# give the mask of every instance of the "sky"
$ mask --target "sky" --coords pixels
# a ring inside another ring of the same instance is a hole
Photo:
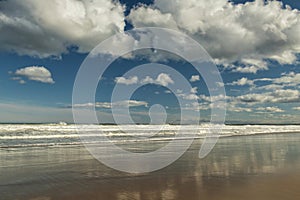
[[[210,1],[204,0],[147,0],[143,1],[133,0],[114,1],[110,0],[81,1],[75,0],[55,0],[51,1],[29,0],[5,0],[0,2],[0,123],[46,123],[64,121],[72,124],[72,99],[73,87],[77,73],[90,51],[107,38],[135,28],[150,27],[167,28],[184,33],[202,45],[208,53],[220,72],[223,82],[221,86],[225,88],[226,96],[210,96],[207,86],[202,76],[184,59],[163,51],[140,51],[117,58],[108,68],[99,82],[95,96],[95,102],[82,102],[73,106],[77,109],[96,108],[99,123],[114,123],[111,107],[129,109],[133,121],[137,123],[148,123],[152,120],[159,120],[167,113],[166,123],[178,123],[182,109],[188,112],[186,123],[193,123],[199,120],[195,117],[200,111],[200,121],[209,121],[211,117],[212,100],[220,98],[226,101],[226,123],[263,123],[282,124],[299,123],[300,105],[300,1],[296,0],[272,1],[257,0],[253,1],[237,0],[233,1],[221,0]],[[170,66],[184,76],[191,86],[191,91],[169,91],[169,87],[176,84],[177,79],[162,70],[151,76],[125,76],[124,74],[137,66],[149,63],[149,75],[156,66],[153,62]],[[129,99],[111,100],[112,92],[117,84],[126,87],[139,87]],[[179,105],[180,100],[184,101],[184,108]],[[168,45],[176,47],[175,42]],[[161,104],[164,110],[156,105]]]

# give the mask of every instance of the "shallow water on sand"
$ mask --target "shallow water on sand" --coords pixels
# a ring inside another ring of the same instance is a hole
[[[196,140],[186,153],[178,161],[163,169],[155,172],[137,175],[119,172],[105,166],[93,158],[83,146],[76,145],[53,147],[7,148],[0,149],[0,199],[99,199],[103,200],[126,199],[196,199],[223,200],[248,199],[277,200],[300,199],[300,133],[292,134],[279,134],[229,137],[220,139],[211,153],[204,159],[197,158],[202,140]],[[162,145],[154,141],[152,143],[148,141],[147,145],[137,143],[133,148],[139,150],[145,148]]]

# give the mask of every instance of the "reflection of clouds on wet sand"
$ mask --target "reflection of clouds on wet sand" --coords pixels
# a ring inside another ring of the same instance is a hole
[[[196,163],[203,176],[219,176],[246,175],[268,173],[272,173],[283,169],[292,165],[300,164],[298,156],[300,152],[299,147],[297,147],[297,141],[299,136],[297,135],[270,135],[247,137],[235,137],[225,138],[221,140],[211,154],[201,162]]]
[[[0,191],[3,199],[12,199],[20,197],[22,199],[104,199],[108,200],[121,199],[133,199],[137,200],[152,199],[216,199],[220,200],[249,199],[279,200],[286,199],[294,199],[299,196],[298,187],[300,183],[300,176],[298,172],[300,168],[300,145],[300,134],[285,134],[281,135],[270,135],[235,137],[221,138],[211,153],[206,158],[199,160],[198,154],[201,143],[200,139],[195,141],[191,148],[176,162],[160,171],[140,175],[128,174],[115,171],[106,167],[91,157],[85,149],[78,146],[47,148],[38,148],[7,150],[0,150],[1,160],[6,159],[7,167],[1,162],[0,172],[1,184]],[[138,148],[145,146],[141,144]]]

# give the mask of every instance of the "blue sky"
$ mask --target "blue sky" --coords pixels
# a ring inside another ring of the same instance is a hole
[[[163,0],[149,1],[119,1],[101,0],[92,2],[67,0],[50,2],[9,0],[0,2],[0,58],[1,62],[0,71],[0,122],[5,123],[16,122],[37,123],[66,121],[72,123],[72,92],[76,74],[87,55],[96,45],[112,35],[134,28],[152,26],[172,29],[183,32],[201,44],[216,63],[223,79],[227,97],[227,122],[246,123],[299,123],[300,103],[300,11],[300,4],[299,0],[271,1],[239,1],[229,2],[225,0],[209,1],[202,0],[172,1]],[[168,112],[168,123],[177,123],[180,112],[176,98],[182,98],[187,101],[185,109],[190,110],[190,123],[194,122],[193,113],[200,111],[202,121],[210,120],[210,106],[209,95],[204,80],[187,61],[171,58],[159,51],[163,58],[155,61],[180,71],[195,89],[188,93],[179,91],[175,94],[169,93],[168,88],[175,80],[166,74],[152,78],[151,84],[140,87],[131,98],[130,107],[132,118],[139,123],[149,122],[148,110],[154,104],[162,104]],[[120,58],[113,63],[99,84],[95,99],[98,115],[102,123],[112,122],[110,107],[112,90],[117,83],[129,86],[143,83],[142,78],[124,77],[118,80],[123,74],[136,66],[150,62],[149,53],[145,55]],[[90,102],[83,102],[78,107],[85,109]],[[196,100],[199,105],[190,104],[189,100]],[[112,102],[122,107],[122,102]]]

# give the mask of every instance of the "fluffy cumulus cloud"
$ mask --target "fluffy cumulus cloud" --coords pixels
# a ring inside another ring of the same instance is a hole
[[[191,82],[195,82],[200,80],[200,76],[198,75],[192,75],[190,79]]]
[[[141,80],[141,84],[156,84],[161,85],[166,87],[170,84],[174,84],[174,82],[170,76],[169,74],[164,73],[160,73],[157,77],[156,79],[151,78],[150,76],[146,76],[145,78]]]
[[[208,1],[206,0],[190,0],[184,1],[176,0],[172,1],[166,0],[155,0],[152,6],[142,6],[132,9],[128,19],[135,27],[152,26],[166,27],[179,30],[187,33],[202,44],[214,59],[219,63],[230,67],[235,71],[246,73],[255,73],[259,70],[263,70],[268,69],[267,61],[271,59],[283,64],[293,64],[297,59],[296,54],[300,53],[300,12],[297,10],[293,10],[288,6],[284,7],[282,3],[278,1],[269,1],[257,0],[253,2],[248,2],[244,4],[234,4],[225,0]]]
[[[138,83],[138,77],[136,76],[134,76],[132,77],[127,78],[123,77],[116,77],[115,80],[116,83],[121,84],[130,85]]]
[[[153,26],[170,28],[184,32],[191,36],[202,44],[216,62],[228,67],[235,71],[245,73],[255,73],[259,70],[268,70],[268,59],[274,60],[282,64],[293,64],[297,59],[296,54],[300,53],[300,12],[284,5],[279,1],[269,1],[257,0],[243,4],[234,4],[226,0],[209,1],[205,0],[155,0],[152,5],[141,5],[132,9],[127,19],[135,27]],[[100,42],[113,34],[124,31],[125,23],[125,18],[124,14],[125,6],[117,1],[111,0],[55,0],[51,1],[29,0],[12,0],[8,1],[0,1],[0,40],[1,44],[0,50],[16,52],[22,55],[39,56],[37,57],[59,56],[63,53],[67,53],[71,48],[76,47],[79,52],[87,52]]]
[[[236,85],[241,86],[250,85],[254,85],[254,81],[252,80],[247,79],[249,78],[244,77],[238,80],[228,84],[229,85]]]
[[[51,1],[29,0],[11,0],[9,1],[0,1],[0,44],[1,42],[0,50],[5,51],[11,51],[23,55],[27,55],[41,57],[55,56],[59,57],[63,53],[68,52],[68,48],[76,46],[79,52],[87,52],[100,42],[115,33],[123,31],[125,26],[124,17],[124,7],[116,1],[110,0],[55,0]]]
[[[27,66],[29,67],[22,68],[15,71],[14,75],[15,76],[11,79],[19,81],[20,84],[24,84],[26,82],[21,78],[24,77],[25,77],[30,80],[39,82],[53,84],[54,82],[51,72],[49,70],[42,66]]]
[[[157,83],[163,86],[168,86],[170,84],[174,84],[174,82],[171,77],[167,74],[163,73],[159,74],[156,80]]]
[[[165,73],[161,73],[155,78],[153,78],[149,76],[147,76],[143,78],[139,81],[139,79],[137,76],[133,76],[128,78],[124,77],[117,77],[115,78],[115,82],[119,84],[123,84],[127,85],[138,84],[138,83],[143,85],[144,84],[154,84],[161,85],[166,87],[170,84],[174,84],[174,82],[170,76],[170,75]]]

